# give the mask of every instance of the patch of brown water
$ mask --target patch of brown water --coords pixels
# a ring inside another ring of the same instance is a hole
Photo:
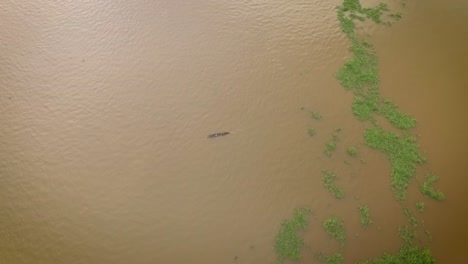
[[[320,175],[323,142],[312,141],[306,134],[309,119],[299,109],[302,105],[325,112],[328,119],[317,137],[328,137],[335,126],[350,117],[341,88],[332,77],[346,51],[346,44],[337,24],[334,8],[340,1],[303,3],[286,1],[253,2],[209,1],[202,3],[146,0],[78,3],[71,1],[38,1],[25,5],[14,2],[5,3],[0,10],[4,22],[0,34],[3,47],[0,64],[1,114],[0,201],[3,212],[0,221],[0,263],[189,263],[260,263],[274,261],[273,240],[281,221],[296,207],[313,203],[317,209],[322,209],[321,184],[312,184]],[[208,141],[206,135],[219,131],[230,131],[232,135]]]

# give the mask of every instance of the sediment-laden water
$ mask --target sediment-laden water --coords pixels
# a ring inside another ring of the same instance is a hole
[[[302,260],[313,263],[317,252],[333,253],[339,247],[322,229],[322,221],[333,214],[345,221],[347,237],[344,249],[345,263],[351,263],[398,249],[402,243],[397,230],[406,221],[390,187],[390,164],[383,154],[364,146],[363,132],[368,124],[357,120],[351,112],[352,94],[344,90],[334,76],[349,56],[349,42],[338,24],[336,8],[342,1],[293,2],[289,1],[113,1],[87,2],[34,0],[1,4],[0,63],[0,263],[271,263],[275,261],[274,240],[282,221],[291,216],[295,208],[307,207],[313,210],[305,235]],[[429,170],[441,178],[436,186],[446,194],[443,203],[421,198],[416,180],[410,186],[407,204],[424,199],[425,213],[413,212],[431,232],[432,241],[420,233],[422,243],[427,244],[439,263],[457,263],[468,249],[465,241],[468,236],[465,191],[468,152],[465,138],[468,126],[465,103],[467,96],[468,28],[464,22],[468,7],[463,0],[441,1],[408,1],[402,20],[389,27],[371,25],[365,29],[379,57],[380,92],[417,120],[417,127],[413,130],[427,163],[418,168],[418,181]],[[336,184],[345,191],[345,197],[337,202],[323,186],[321,170],[331,170],[337,175]],[[374,222],[366,229],[361,228],[358,207],[367,204]],[[336,128],[340,128],[335,152],[329,158],[323,153]],[[358,151],[357,158],[350,158],[345,150],[353,145]],[[210,134],[230,131],[230,135],[207,139]],[[322,117],[318,120],[310,117],[308,111],[318,111]],[[371,6],[379,1],[365,1]]]

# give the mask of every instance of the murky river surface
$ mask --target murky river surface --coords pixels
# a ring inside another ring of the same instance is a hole
[[[364,124],[357,121],[351,114],[351,95],[340,86],[333,76],[347,57],[348,42],[338,26],[335,7],[342,1],[145,1],[35,1],[1,3],[0,56],[0,263],[274,263],[273,242],[281,222],[290,216],[294,208],[306,206],[315,212],[305,237],[303,260],[313,264],[316,252],[333,252],[338,248],[321,229],[321,221],[332,213],[341,216],[346,222],[348,240],[345,251],[346,264],[398,249],[400,242],[396,229],[405,219],[390,190],[389,165],[381,154],[361,146]],[[434,238],[430,245],[439,263],[459,263],[468,250],[466,173],[468,118],[465,101],[468,96],[468,28],[464,20],[468,15],[467,1],[442,1],[429,0],[408,3],[403,20],[391,28],[373,28],[373,42],[379,55],[383,94],[397,102],[402,110],[417,117],[420,146],[429,163],[420,168],[420,176],[432,170],[442,178],[438,185],[448,197],[442,204],[426,200],[427,211],[422,217]],[[333,201],[321,184],[321,169],[331,169],[341,176],[339,182],[350,195],[338,203]],[[375,228],[364,231],[360,228],[357,207],[362,202],[368,204],[374,217]],[[342,128],[338,151],[332,160],[323,155],[324,145],[336,127]],[[345,162],[344,147],[358,145],[365,165],[354,159],[349,166]],[[301,107],[322,112],[323,120],[313,121]],[[209,133],[231,131],[227,137],[207,139]],[[420,198],[415,183],[408,199],[412,203]],[[307,128],[315,128],[318,134],[312,138],[307,135]]]

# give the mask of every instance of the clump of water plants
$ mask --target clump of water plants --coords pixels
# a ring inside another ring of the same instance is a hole
[[[326,143],[326,147],[324,151],[324,154],[329,157],[333,154],[332,153],[336,150],[336,144],[338,140],[338,133],[341,132],[341,128],[336,128],[334,131],[333,136],[332,134],[332,139],[330,140]]]
[[[352,105],[352,112],[361,121],[369,120],[376,124],[375,114],[379,114],[385,117],[392,124],[397,128],[405,130],[414,127],[416,123],[415,119],[408,115],[401,112],[395,104],[389,100],[381,97],[378,90],[379,78],[377,67],[377,60],[374,52],[370,48],[370,44],[365,42],[361,43],[357,40],[353,39],[353,46],[350,50],[355,51],[357,57],[345,63],[342,69],[336,75],[343,87],[354,92],[355,96]]]
[[[402,13],[400,12],[395,12],[397,13],[393,13],[389,15],[390,17],[396,20],[396,21],[401,19],[402,17]]]
[[[412,226],[416,227],[417,225],[418,227],[418,220],[416,218],[411,212],[408,208],[404,208],[403,211],[404,215],[408,218],[408,220]]]
[[[335,216],[331,216],[324,221],[323,226],[324,229],[329,236],[334,239],[338,241],[341,246],[345,246],[344,245],[346,239],[344,223],[341,219]]]
[[[399,229],[399,233],[401,238],[402,238],[405,243],[410,244],[417,237],[416,235],[416,231],[405,225],[406,226],[401,226]]]
[[[302,256],[300,251],[304,244],[303,239],[299,237],[299,232],[304,230],[307,228],[308,222],[306,216],[311,213],[310,209],[304,208],[300,209],[296,209],[294,213],[294,217],[292,219],[286,220],[281,224],[280,230],[275,239],[275,243],[274,248],[276,252],[277,256],[278,263],[282,263],[286,259],[297,260]]]
[[[436,262],[432,255],[430,250],[427,248],[423,248],[413,245],[408,246],[401,247],[398,253],[394,254],[386,254],[381,257],[359,262],[359,264],[435,264]]]
[[[344,258],[342,253],[340,252],[330,255],[326,255],[322,254],[322,253],[317,256],[317,259],[321,262],[328,264],[340,264],[343,262]]]
[[[418,212],[422,213],[424,211],[425,207],[425,206],[424,202],[418,201],[416,204],[416,208]]]
[[[340,22],[342,30],[350,37],[352,37],[356,26],[354,21],[363,21],[369,19],[373,21],[378,24],[384,24],[389,25],[389,22],[385,22],[383,19],[384,15],[389,12],[388,4],[382,3],[373,8],[365,8],[361,5],[359,0],[344,0],[342,4],[338,9],[338,18]]]
[[[337,187],[334,182],[336,178],[336,176],[333,172],[325,170],[321,171],[323,172],[322,181],[323,179],[324,186],[335,198],[339,199],[343,199],[344,197],[344,191],[340,188]]]
[[[311,118],[315,119],[316,120],[320,120],[322,117],[322,115],[317,111],[310,111],[309,113]]]
[[[357,154],[358,153],[356,148],[354,147],[349,147],[347,150],[347,154],[352,157],[355,157]]]
[[[416,165],[424,162],[425,160],[420,153],[415,138],[409,136],[401,137],[394,133],[386,131],[380,128],[371,128],[366,130],[364,136],[366,144],[372,148],[379,150],[386,154],[391,163],[392,167],[391,175],[392,177],[392,186],[396,193],[397,199],[402,200],[406,199],[406,192],[410,180],[414,177],[416,170]]]
[[[396,105],[394,103],[387,99],[383,99],[382,104],[379,110],[382,115],[386,117],[389,121],[391,123],[396,127],[400,129],[408,129],[416,126],[416,120],[410,116],[400,111]]]
[[[350,51],[354,56],[346,62],[342,68],[337,72],[336,77],[344,88],[353,92],[355,96],[352,106],[353,113],[360,121],[369,120],[375,122],[374,114],[379,114],[383,116],[396,127],[400,129],[408,129],[416,126],[416,121],[411,117],[399,111],[397,106],[389,100],[381,97],[378,90],[380,79],[377,67],[377,56],[371,44],[365,40],[359,40],[355,33],[356,21],[362,21],[368,18],[379,24],[383,22],[381,18],[384,13],[388,12],[387,6],[382,4],[374,8],[363,8],[358,1],[344,1],[342,6],[338,7],[338,16],[342,29],[347,35],[351,41]],[[399,17],[395,13],[393,17]]]
[[[335,140],[331,140],[326,143],[326,149],[324,151],[325,155],[329,156],[330,157],[335,150],[336,148],[336,142]]]
[[[363,205],[359,207],[360,219],[360,223],[362,227],[367,227],[373,222],[370,215],[370,211],[367,205]]]
[[[316,130],[314,129],[308,129],[308,132],[309,136],[313,137],[314,136],[316,135]]]
[[[425,180],[420,188],[421,193],[425,195],[426,196],[438,201],[441,201],[445,199],[445,196],[441,191],[433,189],[432,185],[438,181],[438,177],[434,174],[433,175],[432,173],[427,175]]]

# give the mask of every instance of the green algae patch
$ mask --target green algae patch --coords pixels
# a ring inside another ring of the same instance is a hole
[[[274,248],[277,255],[277,262],[282,264],[285,259],[297,260],[301,258],[301,250],[304,244],[303,240],[299,235],[299,233],[307,228],[308,224],[307,215],[311,214],[311,210],[306,208],[295,209],[294,215],[292,219],[286,220],[281,224],[280,230],[275,239],[275,243]]]
[[[425,180],[421,186],[420,189],[421,193],[426,196],[438,201],[441,201],[445,199],[445,196],[441,191],[433,189],[432,185],[438,181],[438,177],[434,174],[430,174],[428,175],[427,175]]]
[[[323,172],[322,180],[324,184],[324,186],[328,191],[331,194],[336,198],[339,199],[343,199],[344,197],[344,191],[340,188],[336,186],[334,182],[336,178],[336,176],[333,172],[325,170],[321,171]]]
[[[338,241],[340,245],[340,246],[344,246],[346,238],[344,222],[339,218],[335,216],[331,216],[324,221],[323,226],[324,229],[327,234],[332,238]]]
[[[386,254],[379,258],[375,258],[364,261],[358,263],[360,264],[435,264],[436,262],[431,252],[428,248],[423,248],[415,246],[405,246],[400,249],[398,253],[394,254]]]
[[[392,186],[396,193],[396,197],[400,200],[406,199],[406,192],[409,182],[415,175],[417,165],[422,163],[426,160],[421,155],[415,138],[409,136],[401,137],[394,133],[386,131],[380,128],[372,128],[366,130],[364,134],[365,142],[369,147],[380,151],[386,154],[392,165],[391,173],[392,179]]]

